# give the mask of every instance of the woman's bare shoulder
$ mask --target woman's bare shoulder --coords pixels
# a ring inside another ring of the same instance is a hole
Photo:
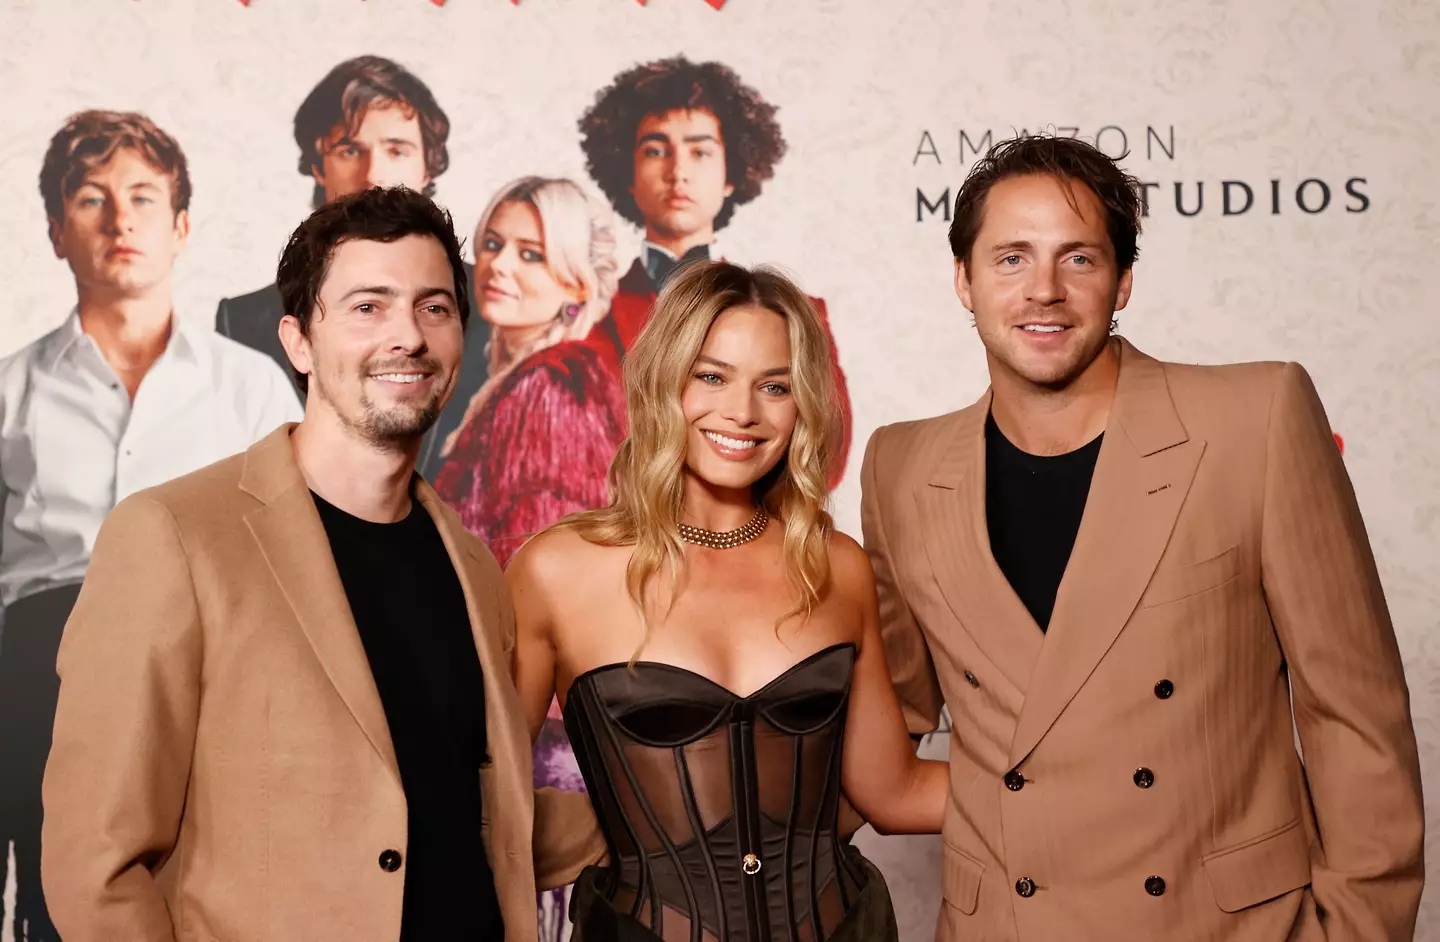
[[[616,568],[622,573],[630,552],[629,547],[607,546],[589,541],[572,527],[549,528],[525,543],[513,556],[507,568],[507,576],[512,586],[539,589],[559,595],[570,595],[597,579],[609,579]]]
[[[867,554],[861,545],[853,537],[836,530],[829,540],[828,551],[831,573],[831,585],[841,597],[864,603],[875,595],[873,570]]]

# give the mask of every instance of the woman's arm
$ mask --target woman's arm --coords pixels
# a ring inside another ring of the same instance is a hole
[[[532,742],[538,737],[556,689],[556,655],[553,630],[553,615],[545,575],[548,541],[541,539],[530,543],[512,557],[506,574],[515,612],[516,638],[512,654],[512,676]]]
[[[516,640],[512,657],[512,674],[532,742],[539,734],[556,689],[556,650],[554,642],[553,594],[555,583],[547,576],[551,567],[564,568],[552,540],[543,535],[516,554],[506,572],[515,611]],[[608,851],[587,794],[548,788],[537,789],[535,796],[533,839],[533,857],[538,890],[570,885],[586,866],[602,864]]]
[[[852,539],[836,535],[833,552],[835,584],[859,606],[862,623],[859,649],[852,679],[842,763],[842,783],[845,794],[862,816],[880,833],[937,833],[941,830],[948,793],[948,762],[917,758],[891,679],[878,626],[878,605],[873,572],[863,551]]]

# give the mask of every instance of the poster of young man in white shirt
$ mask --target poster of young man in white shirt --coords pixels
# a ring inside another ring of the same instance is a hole
[[[70,265],[78,302],[58,328],[0,361],[0,603],[5,608],[0,644],[0,863],[11,841],[16,872],[16,936],[36,941],[56,938],[45,907],[40,882],[41,785],[56,705],[55,653],[103,518],[120,499],[243,450],[279,424],[302,417],[290,379],[271,359],[202,327],[187,326],[172,311],[172,270],[189,237],[190,182],[184,154],[174,139],[141,114],[90,110],[72,116],[51,141],[39,177],[55,256]]]

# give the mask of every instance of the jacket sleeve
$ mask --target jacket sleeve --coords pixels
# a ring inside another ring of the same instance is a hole
[[[172,940],[175,932],[154,876],[175,847],[186,795],[200,705],[202,644],[200,619],[189,568],[176,523],[167,509],[142,494],[118,504],[102,526],[82,590],[64,632],[58,656],[60,686],[53,742],[43,782],[42,882],[54,923],[65,940]]]
[[[1308,375],[1296,363],[1284,366],[1270,407],[1261,545],[1262,588],[1288,665],[1295,719],[1318,831],[1318,846],[1312,847],[1312,889],[1331,939],[1382,941],[1412,937],[1423,883],[1424,820],[1419,767],[1407,686],[1393,628],[1358,504],[1322,406]]]
[[[604,864],[608,851],[588,794],[547,787],[535,791],[535,816],[533,840],[535,873],[538,891],[567,886],[575,882],[584,867]]]
[[[911,736],[916,737],[932,732],[938,727],[943,697],[927,643],[900,587],[887,536],[878,466],[885,460],[884,428],[871,437],[862,463],[861,476],[861,518],[863,543],[875,573],[878,598],[880,631],[892,677]]]

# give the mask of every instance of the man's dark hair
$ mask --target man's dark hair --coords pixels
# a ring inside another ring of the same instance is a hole
[[[1068,183],[1078,182],[1091,190],[1104,207],[1106,225],[1120,273],[1131,269],[1138,255],[1138,238],[1141,228],[1141,185],[1135,177],[1123,171],[1112,158],[1081,140],[1049,135],[1024,135],[997,143],[971,169],[956,198],[949,234],[950,247],[955,258],[968,265],[981,226],[986,199],[992,186],[1005,179],[1029,175],[1049,175]]]
[[[52,138],[42,163],[39,185],[47,217],[58,225],[64,222],[64,202],[77,190],[91,170],[107,163],[120,149],[133,149],[151,168],[170,178],[172,210],[176,213],[188,209],[192,193],[186,158],[178,143],[143,114],[95,110],[74,113]]]
[[[757,198],[787,148],[775,117],[776,109],[725,65],[715,62],[694,64],[682,55],[637,66],[617,76],[612,84],[597,93],[594,105],[580,118],[579,125],[589,173],[620,215],[640,227],[646,223],[630,191],[634,182],[634,159],[638,126],[645,117],[680,110],[708,110],[717,117],[725,150],[727,181],[734,189],[714,221],[714,229],[721,229],[730,221],[736,207]]]
[[[447,143],[450,126],[448,117],[423,81],[394,61],[378,56],[361,56],[341,62],[311,91],[297,111],[294,121],[294,136],[300,151],[298,170],[302,175],[312,176],[314,167],[323,165],[322,143],[337,125],[344,126],[348,135],[357,132],[369,107],[375,104],[397,104],[418,116],[428,182],[423,195],[434,196],[434,180],[448,169]],[[323,188],[317,182],[312,204],[318,208],[325,201]]]
[[[455,300],[463,329],[469,314],[468,288],[460,241],[456,236],[451,215],[427,197],[404,186],[388,188],[375,187],[338,199],[314,211],[292,234],[282,254],[277,271],[276,282],[285,313],[297,317],[302,334],[308,336],[319,306],[319,294],[336,248],[347,241],[393,242],[410,235],[431,236],[440,242],[448,256],[453,275]],[[308,377],[296,370],[295,381],[302,394],[308,392]]]

